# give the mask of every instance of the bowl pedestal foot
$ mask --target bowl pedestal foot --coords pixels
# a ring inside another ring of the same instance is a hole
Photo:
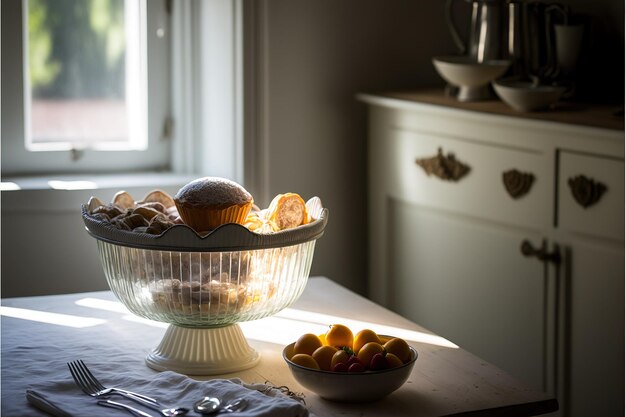
[[[239,325],[233,324],[222,327],[212,328],[191,328],[169,325],[164,336],[159,345],[150,352],[146,358],[146,363],[149,367],[158,371],[170,370],[187,375],[217,375],[240,371],[255,366],[261,357],[247,342]]]
[[[459,91],[457,97],[458,101],[467,102],[477,101],[488,100],[495,98],[490,89],[489,83],[485,85],[469,87],[467,86],[463,86],[459,87]]]

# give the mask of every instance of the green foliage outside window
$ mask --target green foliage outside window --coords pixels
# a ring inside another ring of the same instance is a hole
[[[28,11],[29,60],[31,88],[35,97],[44,98],[123,98],[125,86],[125,45],[124,0],[29,0]]]

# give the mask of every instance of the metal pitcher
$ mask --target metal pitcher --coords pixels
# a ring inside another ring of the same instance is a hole
[[[476,60],[476,62],[484,62],[490,60],[499,59],[503,57],[503,44],[502,29],[504,8],[503,4],[503,0],[464,0],[471,5],[471,16],[469,34],[467,41],[463,40],[455,23],[452,16],[453,12],[452,10],[455,0],[446,0],[446,19],[449,30],[455,43],[459,49],[460,53]]]
[[[506,48],[505,57],[512,62],[511,73],[522,78],[535,78],[539,81],[547,83],[567,75],[572,72],[575,66],[581,42],[583,28],[579,25],[570,25],[569,19],[570,11],[568,7],[560,3],[555,2],[537,1],[508,0],[506,18],[505,31]]]

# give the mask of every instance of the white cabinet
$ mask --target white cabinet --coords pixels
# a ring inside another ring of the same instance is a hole
[[[574,237],[568,244],[569,264],[569,280],[568,321],[565,325],[565,368],[569,385],[567,394],[569,411],[566,415],[578,417],[595,416],[624,416],[624,410],[624,271],[624,244]]]
[[[361,96],[371,106],[368,148],[369,296],[505,370],[535,388],[557,395],[563,416],[624,415],[624,131],[556,122],[449,107],[417,100]]]

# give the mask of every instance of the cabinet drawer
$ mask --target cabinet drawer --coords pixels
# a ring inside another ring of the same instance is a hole
[[[571,152],[561,151],[559,155],[559,172],[558,215],[557,219],[558,227],[570,231],[624,241],[624,161],[607,157],[587,155]]]
[[[401,130],[392,130],[390,136],[387,187],[388,191],[397,197],[415,203],[499,222],[522,226],[543,227],[551,225],[553,201],[552,195],[553,183],[551,169],[553,162],[550,156],[537,151],[514,149],[418,132]],[[457,181],[442,179],[434,175],[429,175],[424,168],[416,163],[416,159],[436,157],[440,148],[444,157],[451,153],[457,161],[469,165],[469,172]],[[513,169],[532,174],[533,180],[527,193],[516,198],[509,195],[503,181],[503,174]]]

